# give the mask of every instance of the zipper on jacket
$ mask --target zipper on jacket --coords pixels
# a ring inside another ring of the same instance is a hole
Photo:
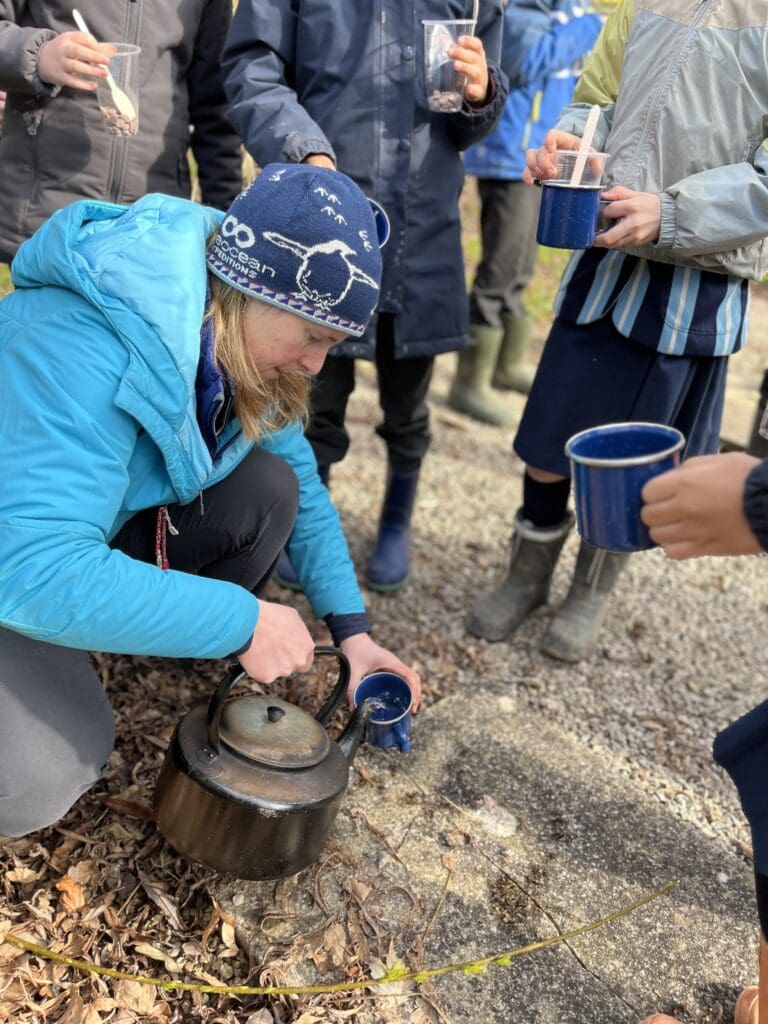
[[[677,54],[657,88],[649,108],[644,127],[639,141],[635,149],[635,154],[626,171],[625,180],[630,183],[635,169],[639,161],[650,133],[650,127],[655,121],[660,102],[668,84],[677,70],[681,55],[711,6],[717,0],[700,0],[698,9],[678,49]]]
[[[31,233],[27,225],[31,210],[38,199],[41,188],[40,175],[39,142],[39,134],[44,115],[44,108],[41,104],[40,111],[40,117],[33,133],[28,130],[25,121],[25,131],[30,145],[31,171],[33,190],[25,201],[21,223],[25,238]]]
[[[131,143],[130,137],[122,137],[115,135],[112,139],[108,180],[107,197],[110,202],[120,203],[124,188],[128,149]],[[127,9],[126,26],[124,37],[127,42],[138,45],[140,35],[141,7],[137,0],[129,0]]]

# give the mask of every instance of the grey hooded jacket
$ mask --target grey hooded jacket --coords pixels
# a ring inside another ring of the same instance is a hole
[[[89,198],[127,204],[152,191],[188,198],[191,187],[186,151],[191,147],[197,162],[203,203],[225,209],[241,188],[241,155],[239,139],[227,118],[219,62],[221,50],[231,18],[231,0],[112,0],[102,3],[91,0],[0,0],[0,89],[8,92],[0,149],[0,260],[12,257],[21,242],[34,232],[53,212],[75,199]],[[41,81],[36,71],[41,47],[63,31],[77,31],[72,19],[72,7],[78,5],[92,34],[99,40],[140,44],[139,132],[129,139],[105,132],[95,93],[51,86]]]
[[[768,0],[623,0],[608,19],[574,94],[575,103],[562,112],[556,128],[582,136],[590,105],[599,103],[602,112],[593,146],[610,154],[606,170],[607,184],[660,194],[662,207],[661,230],[657,243],[625,251],[647,259],[761,280],[768,272],[768,255],[765,244],[768,228]]]

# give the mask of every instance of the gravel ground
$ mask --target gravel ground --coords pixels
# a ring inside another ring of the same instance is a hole
[[[439,359],[433,390],[433,446],[425,465],[416,520],[412,580],[397,596],[368,595],[376,637],[420,668],[429,703],[461,687],[486,686],[513,687],[525,703],[607,758],[622,773],[636,778],[654,798],[713,837],[724,837],[745,852],[750,842],[730,780],[710,760],[713,734],[766,697],[764,622],[768,604],[766,564],[761,558],[709,559],[673,564],[658,550],[636,554],[618,583],[609,616],[593,660],[574,666],[552,661],[537,650],[550,610],[540,608],[511,641],[492,645],[468,636],[463,625],[466,610],[476,595],[493,586],[502,573],[508,556],[511,519],[520,501],[522,464],[511,451],[511,433],[458,417],[444,403],[452,373],[453,356]],[[353,441],[349,456],[332,474],[331,493],[342,515],[355,562],[362,567],[372,542],[383,486],[383,447],[371,428],[379,420],[373,372],[364,366],[349,410]],[[555,574],[550,602],[554,606],[565,596],[577,549],[577,537],[570,537]]]

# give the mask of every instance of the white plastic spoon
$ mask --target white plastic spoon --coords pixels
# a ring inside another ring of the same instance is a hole
[[[130,98],[116,83],[108,68],[107,67],[106,81],[111,91],[113,100],[120,115],[130,121],[136,120],[136,110]],[[78,29],[85,34],[92,35],[79,11],[73,8],[72,17]]]
[[[588,115],[582,140],[570,182],[571,187],[579,187],[592,141],[597,125],[601,111],[600,106],[596,104],[591,107]]]

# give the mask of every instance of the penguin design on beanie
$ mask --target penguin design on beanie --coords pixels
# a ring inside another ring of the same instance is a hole
[[[349,245],[338,239],[307,246],[276,232],[266,231],[262,236],[269,242],[295,254],[301,260],[296,275],[297,290],[294,296],[327,311],[344,301],[354,282],[359,282],[377,291],[380,284],[352,263],[351,258],[357,254]]]

